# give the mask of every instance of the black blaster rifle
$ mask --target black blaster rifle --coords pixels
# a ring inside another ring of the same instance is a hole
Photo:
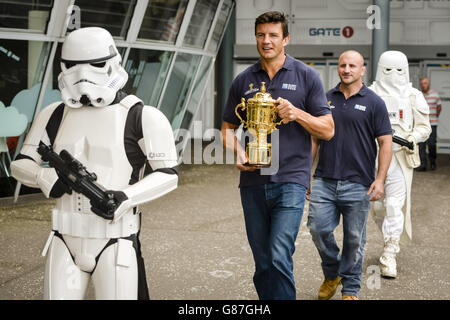
[[[85,167],[66,150],[62,150],[59,155],[53,151],[51,147],[40,141],[37,151],[41,156],[42,160],[48,162],[50,167],[54,167],[57,172],[59,177],[73,190],[86,196],[90,201],[92,206],[91,210],[95,213],[103,218],[111,220],[114,218],[114,213],[121,201],[115,198],[114,192],[103,190],[93,182],[97,180],[97,176],[93,173],[88,172]]]
[[[414,143],[403,138],[395,135],[393,135],[393,142],[398,144],[402,146],[404,146],[411,150],[411,151],[414,150]]]

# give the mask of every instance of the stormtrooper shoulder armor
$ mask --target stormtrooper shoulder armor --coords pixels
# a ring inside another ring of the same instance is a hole
[[[37,152],[37,150],[40,140],[46,144],[52,144],[55,135],[64,111],[64,106],[61,101],[49,105],[40,111],[35,120],[29,132],[28,132],[22,148],[20,154],[30,157],[39,164],[42,162],[40,156]]]
[[[411,97],[410,100],[415,100],[410,103],[414,104],[413,106],[418,112],[429,115],[429,107],[427,102],[421,91],[415,88],[411,88],[411,95],[409,96],[414,96],[414,98]]]
[[[178,164],[173,132],[170,122],[162,112],[156,108],[151,106],[144,106],[142,113],[142,128],[144,143],[144,151],[148,161],[152,169],[156,170],[164,168],[170,168],[174,167]]]

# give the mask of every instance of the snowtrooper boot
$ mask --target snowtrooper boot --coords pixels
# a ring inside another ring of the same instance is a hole
[[[383,253],[379,259],[381,275],[387,278],[397,278],[397,273],[396,254],[400,251],[399,244],[399,239],[389,238],[385,240],[384,250]]]

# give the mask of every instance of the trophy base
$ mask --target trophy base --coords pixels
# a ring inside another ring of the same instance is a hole
[[[256,144],[254,140],[247,145],[246,151],[248,155],[248,160],[250,161],[243,165],[250,167],[258,169],[263,168],[270,167],[271,157],[271,143],[264,143],[261,145]]]
[[[243,166],[255,168],[258,169],[270,167],[270,164],[256,164],[246,163],[242,165],[245,165]]]

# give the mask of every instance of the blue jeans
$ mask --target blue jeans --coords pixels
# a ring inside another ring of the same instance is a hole
[[[360,184],[347,181],[319,178],[315,178],[311,190],[309,212],[307,225],[310,231],[314,243],[322,260],[322,268],[325,278],[334,279],[338,276],[342,276],[342,294],[347,294],[357,296],[361,287],[362,271],[364,252],[364,247],[366,240],[366,225],[370,204],[370,197],[367,193],[369,188]],[[339,223],[341,213],[343,218],[343,245],[341,254],[333,233]]]
[[[260,300],[270,300],[281,299],[285,300],[296,299],[296,292],[293,271],[293,256],[295,249],[295,243],[299,229],[304,207],[306,190],[304,186],[294,183],[271,183],[267,184],[240,188],[242,203],[248,240],[252,251],[255,263],[255,270],[253,281]]]

